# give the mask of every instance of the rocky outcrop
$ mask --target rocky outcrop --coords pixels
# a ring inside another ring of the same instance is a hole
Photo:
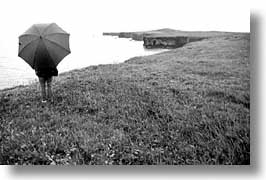
[[[118,37],[123,38],[132,38],[132,32],[123,32],[119,33]]]
[[[187,43],[197,41],[208,38],[212,37],[225,36],[232,34],[233,33],[225,32],[221,32],[211,31],[207,32],[199,31],[182,31],[165,28],[166,29],[162,29],[150,31],[129,32],[109,33],[103,33],[103,35],[106,35],[117,36],[120,38],[130,38],[137,41],[142,41],[144,42],[143,46],[146,48],[150,49],[155,48],[176,48],[184,46]]]
[[[142,41],[144,36],[146,35],[143,33],[132,33],[132,39],[138,41]]]
[[[143,46],[149,49],[154,48],[177,48],[182,46],[189,42],[187,37],[154,37],[144,37],[143,42],[144,42]]]
[[[130,38],[137,41],[143,41],[143,37],[147,35],[148,35],[150,34],[135,32],[122,32],[118,33],[103,33],[103,35],[110,36],[118,36],[120,38]]]
[[[176,48],[181,47],[190,42],[197,41],[204,39],[205,38],[193,37],[188,37],[180,36],[182,37],[176,36],[165,37],[155,36],[148,36],[143,38],[143,42],[144,42],[143,46],[148,49],[155,48]]]

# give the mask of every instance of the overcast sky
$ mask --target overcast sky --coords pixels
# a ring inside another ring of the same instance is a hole
[[[18,36],[21,34],[34,23],[44,23],[55,22],[65,30],[70,33],[72,38],[79,38],[82,42],[82,37],[94,33],[100,33],[106,31],[130,31],[149,30],[163,28],[169,28],[192,31],[198,30],[202,31],[206,30],[227,31],[249,32],[250,24],[250,15],[249,4],[245,1],[241,1],[223,0],[219,1],[213,0],[156,0],[41,0],[6,0],[0,2],[0,20],[1,24],[0,33],[0,56],[17,56],[17,48]]]

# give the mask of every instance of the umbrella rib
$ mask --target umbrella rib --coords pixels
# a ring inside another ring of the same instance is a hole
[[[40,37],[38,35],[34,34],[23,34],[18,37],[21,38],[19,37],[29,36],[33,36]]]
[[[38,40],[40,39],[36,39],[34,40],[33,40],[26,45],[20,50],[19,54],[20,56],[21,52],[33,42],[37,40]]]
[[[46,37],[50,35],[60,34],[69,35],[71,34],[67,33],[61,33],[58,32],[54,33],[50,33],[43,36]]]
[[[47,50],[48,54],[50,57],[51,59],[51,55],[46,47],[45,46],[43,47]],[[36,53],[35,51],[34,55],[34,59],[33,64],[35,64],[36,58],[35,60]],[[54,63],[54,62],[53,61],[53,63]],[[54,65],[55,67],[55,64]]]
[[[41,33],[35,24],[32,26],[36,28],[34,29],[38,29],[37,30],[41,36]]]
[[[52,60],[52,57],[46,46],[43,47],[47,50],[48,54]],[[54,65],[55,66],[56,66],[54,62],[55,61],[52,61]]]
[[[54,24],[55,23],[53,23],[49,24],[43,31],[42,34],[46,34],[45,33],[50,26]]]
[[[44,39],[60,47],[70,53],[71,51],[67,49],[59,44],[46,38]]]

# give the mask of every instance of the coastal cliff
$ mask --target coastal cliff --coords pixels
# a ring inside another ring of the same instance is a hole
[[[143,40],[145,48],[149,49],[156,48],[177,48],[181,47],[186,44],[190,42],[199,41],[204,39],[205,38],[197,37],[163,37],[165,36],[160,37],[146,36],[148,37],[144,37]]]
[[[120,38],[130,38],[137,41],[143,41],[143,38],[148,35],[151,35],[143,32],[117,32],[119,33],[115,32],[104,32],[103,35],[106,36],[116,36]]]
[[[195,31],[182,31],[165,28],[166,29],[162,29],[150,31],[130,32],[119,32],[103,33],[103,35],[116,36],[120,38],[129,38],[133,40],[139,41],[143,41],[143,46],[148,49],[159,48],[178,48],[183,46],[188,43],[202,40],[208,38],[215,37],[232,35],[236,33],[227,32],[223,32],[211,31],[207,32]]]

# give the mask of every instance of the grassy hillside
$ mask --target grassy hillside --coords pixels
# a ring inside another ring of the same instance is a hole
[[[161,29],[148,31],[136,32],[133,33],[140,34],[147,34],[154,37],[158,36],[171,37],[185,36],[192,37],[216,37],[228,35],[233,35],[238,33],[228,32],[210,31],[184,31],[172,29],[166,28]]]
[[[55,78],[53,89],[54,93],[53,102],[45,104],[41,103],[38,83],[0,91],[0,164],[7,164],[149,164],[250,164],[250,101],[249,34],[237,34],[226,37],[216,37],[188,44],[181,48],[150,56],[132,58],[121,64],[93,66],[61,74]]]

